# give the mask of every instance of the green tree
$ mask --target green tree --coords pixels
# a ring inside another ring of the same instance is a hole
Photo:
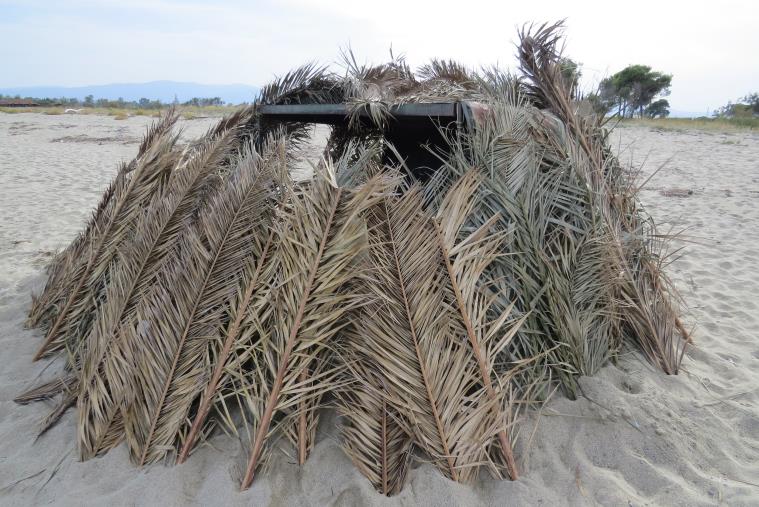
[[[606,116],[618,103],[618,99],[612,87],[608,85],[608,81],[606,80],[601,82],[597,91],[593,93],[589,93],[586,97],[586,99],[596,113],[602,116]]]
[[[576,95],[579,89],[579,81],[582,75],[581,66],[583,65],[566,57],[562,57],[559,61],[562,76],[569,85],[571,94]]]
[[[669,115],[669,102],[665,99],[658,99],[647,106],[644,112],[645,116],[652,118],[658,118],[656,117],[664,118]]]
[[[94,96],[90,94],[85,97],[83,105],[86,107],[94,107]]]
[[[749,118],[755,116],[759,116],[759,93],[753,92],[739,99],[737,103],[730,102],[726,105],[717,109],[713,115],[716,117],[741,118]]]
[[[645,110],[658,96],[668,96],[673,76],[652,70],[650,66],[642,65],[631,65],[600,82],[597,102],[610,110],[616,106],[617,114],[624,117],[631,117],[636,114],[640,117],[644,116]]]
[[[183,105],[188,106],[204,107],[207,106],[220,106],[224,104],[220,97],[202,98],[195,97],[183,103]]]
[[[746,104],[754,115],[759,115],[759,93],[754,92],[745,96],[741,99],[741,103]]]

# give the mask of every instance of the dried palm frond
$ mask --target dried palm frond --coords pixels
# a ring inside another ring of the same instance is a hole
[[[169,109],[161,119],[150,126],[141,142],[135,158],[128,164],[120,164],[116,178],[107,188],[94,211],[83,232],[67,247],[55,257],[48,268],[48,279],[44,289],[39,297],[32,297],[32,303],[27,324],[32,327],[42,325],[46,328],[57,311],[59,306],[63,305],[66,296],[65,292],[71,283],[72,277],[76,276],[76,269],[85,257],[87,245],[93,242],[93,236],[99,234],[98,228],[104,224],[103,214],[109,210],[109,205],[117,187],[117,183],[136,167],[137,161],[145,155],[147,151],[161,136],[166,134],[173,127],[177,117],[173,109]]]
[[[645,240],[646,230],[654,227],[651,219],[643,218],[635,207],[636,200],[631,185],[625,185],[620,165],[608,152],[598,117],[581,115],[573,104],[571,84],[562,75],[560,46],[563,22],[526,28],[521,31],[518,53],[521,68],[529,80],[525,85],[532,99],[555,114],[564,124],[587,158],[587,163],[577,165],[577,171],[584,171],[583,178],[599,199],[597,203],[609,230],[610,249],[616,251],[608,257],[618,262],[614,269],[622,274],[628,289],[622,297],[628,307],[635,307],[621,314],[629,327],[635,329],[632,339],[639,343],[648,342],[644,347],[649,357],[667,373],[677,373],[682,355],[680,348],[686,346],[670,336],[674,329],[678,330],[686,344],[689,338],[674,309],[671,295],[663,291],[670,285],[654,260],[634,246]],[[638,242],[623,239],[630,235],[639,237]],[[657,311],[651,311],[652,301],[657,301]],[[643,263],[643,270],[635,270],[638,263]],[[628,290],[637,284],[637,289]]]
[[[55,405],[54,409],[49,412],[43,419],[40,424],[37,439],[45,433],[58,422],[68,409],[75,405],[76,401],[76,391],[71,390],[69,391],[63,391],[62,398],[59,403]]]
[[[359,471],[370,480],[376,490],[387,496],[391,496],[401,491],[405,483],[411,457],[412,444],[411,439],[398,421],[400,414],[388,404],[384,393],[385,387],[377,367],[369,357],[359,357],[355,352],[356,345],[349,342],[362,342],[362,337],[353,334],[348,340],[346,362],[349,382],[337,392],[338,410],[343,420],[341,427],[343,447]]]
[[[308,63],[272,81],[261,89],[257,102],[264,104],[288,104],[311,103],[329,103],[336,102],[341,100],[340,90],[336,88],[335,79],[326,67],[318,66],[314,63]]]
[[[623,271],[618,273],[620,280],[620,295],[621,319],[629,329],[629,337],[638,346],[649,361],[668,374],[677,374],[687,345],[689,336],[674,310],[674,305],[679,297],[663,270],[667,258],[666,249],[666,238],[657,233],[652,221],[641,222],[635,235],[628,235],[624,243],[627,259],[618,258],[618,264],[623,266]]]
[[[108,186],[96,208],[93,212],[83,232],[79,233],[73,242],[67,247],[56,255],[47,269],[48,278],[42,292],[38,295],[32,295],[32,302],[25,325],[29,327],[41,327],[47,329],[63,302],[70,287],[71,279],[76,273],[76,269],[83,257],[85,248],[89,240],[96,232],[97,224],[102,222],[102,215],[108,207],[115,188],[115,182],[125,177],[129,165],[122,163],[119,167],[116,179]]]
[[[434,241],[435,231],[431,216],[424,212],[422,194],[419,188],[412,188],[396,199],[389,198],[373,208],[367,219],[370,232],[370,264],[373,268],[365,290],[369,291],[372,303],[364,307],[354,320],[355,332],[364,340],[355,344],[358,353],[373,358],[384,382],[385,401],[400,414],[398,420],[417,446],[428,454],[433,463],[448,477],[466,483],[474,478],[480,465],[487,462],[487,446],[496,433],[499,399],[490,400],[481,384],[482,378],[453,308],[448,275],[445,270],[439,245]]]
[[[50,324],[49,320],[53,319],[58,306],[64,304],[65,297],[65,291],[71,283],[71,277],[75,276],[75,271],[85,254],[85,247],[92,242],[91,237],[98,233],[97,228],[102,222],[102,216],[106,211],[116,188],[116,183],[135,168],[137,162],[155,142],[159,137],[167,132],[172,128],[178,117],[172,108],[149,127],[140,144],[136,157],[129,164],[121,163],[116,178],[107,188],[84,229],[73,242],[56,256],[48,267],[48,279],[45,287],[39,296],[32,296],[32,303],[26,325],[29,327],[46,326]]]
[[[176,155],[172,150],[177,140],[177,135],[172,133],[170,128],[176,121],[177,117],[172,109],[158,124],[161,128],[156,127],[148,132],[144,140],[145,152],[130,166],[132,170],[120,171],[114,183],[113,194],[105,208],[97,217],[100,221],[91,228],[92,236],[87,239],[82,258],[78,259],[75,275],[71,279],[70,287],[54,320],[47,332],[44,342],[34,357],[38,359],[67,345],[66,339],[74,341],[68,345],[70,349],[76,349],[78,342],[88,331],[91,321],[89,313],[93,310],[98,293],[102,289],[103,279],[117,253],[118,246],[129,237],[132,223],[142,214],[144,207],[166,182],[176,160]]]
[[[172,151],[178,137],[169,130],[176,120],[176,114],[171,109],[162,120],[150,127],[146,136],[153,144],[145,142],[141,147],[143,159],[137,159],[122,169],[107,193],[113,193],[104,208],[98,210],[96,217],[105,223],[92,222],[78,248],[95,248],[95,251],[71,251],[72,265],[78,266],[71,275],[79,278],[70,280],[67,289],[59,293],[65,297],[57,304],[62,307],[47,333],[46,340],[34,359],[65,347],[68,352],[66,370],[77,375],[82,366],[82,346],[93,325],[95,313],[105,293],[112,272],[124,248],[128,249],[132,234],[133,222],[140,220],[143,215],[142,208],[159,195],[177,161],[179,154]],[[62,398],[42,424],[42,433],[49,429],[75,401],[79,385],[74,385]],[[117,284],[110,286],[118,288]]]
[[[497,408],[503,395],[499,393],[501,387],[494,369],[495,360],[508,344],[519,328],[521,322],[513,323],[508,330],[503,329],[506,321],[511,315],[511,306],[495,320],[490,320],[492,299],[481,285],[484,271],[499,256],[505,234],[491,234],[490,229],[499,221],[497,214],[477,229],[470,232],[461,231],[470,219],[478,200],[477,191],[482,178],[476,170],[472,170],[456,181],[447,193],[438,209],[434,223],[435,233],[455,299],[455,305],[479,370],[480,382],[492,402]],[[498,419],[502,421],[497,437],[508,474],[513,481],[519,477],[509,435],[505,428],[507,419],[500,413]]]
[[[277,78],[262,88],[256,100],[254,107],[255,112],[260,105],[282,104],[298,104],[307,103],[316,104],[341,102],[343,98],[343,92],[333,74],[324,67],[309,63],[287,73],[283,76]],[[279,135],[288,137],[290,145],[296,146],[308,139],[311,131],[311,124],[299,122],[291,122],[283,123],[270,121],[260,115],[254,113],[245,129],[249,138],[255,143],[257,148],[261,149],[266,139],[272,135]]]
[[[204,425],[216,399],[230,382],[230,370],[234,371],[249,359],[246,353],[251,347],[251,339],[258,339],[258,333],[249,329],[249,321],[258,322],[265,319],[257,313],[262,307],[263,293],[268,294],[265,282],[271,276],[268,272],[274,264],[271,260],[271,249],[275,234],[271,227],[268,236],[259,251],[254,266],[248,266],[241,277],[243,281],[234,300],[230,306],[230,322],[221,335],[219,350],[213,361],[213,371],[200,399],[198,407],[187,435],[182,445],[177,461],[181,464],[186,460],[202,432]],[[234,351],[244,349],[239,354]]]
[[[349,110],[349,120],[348,127],[352,130],[360,130],[361,124],[359,120],[362,115],[368,117],[373,127],[384,128],[391,115],[389,105],[398,102],[398,98],[417,86],[414,75],[406,63],[404,57],[392,58],[390,62],[380,65],[365,65],[359,64],[351,48],[343,52],[343,61],[347,71],[345,78],[340,81],[344,96],[341,100],[348,104]]]
[[[525,101],[521,87],[521,82],[519,78],[495,66],[486,67],[474,76],[477,86],[477,90],[481,95],[480,99],[486,103],[493,98],[501,100],[508,99],[510,103],[516,104],[520,102],[524,103]]]
[[[258,338],[261,333],[251,328],[265,319],[260,312],[265,311],[265,302],[270,290],[266,285],[272,276],[272,270],[276,268],[276,262],[272,262],[272,251],[275,247],[276,228],[272,220],[261,222],[259,229],[253,234],[251,239],[257,242],[254,254],[241,275],[241,282],[233,300],[229,304],[229,323],[223,330],[217,352],[213,358],[213,370],[201,396],[196,413],[178,456],[178,462],[182,463],[187,459],[199,436],[216,399],[230,382],[230,371],[237,371],[247,359],[252,346],[251,340]],[[280,154],[278,162],[283,165],[279,170],[279,177],[283,186],[278,203],[274,198],[270,202],[272,219],[283,202],[287,200],[292,190],[284,182],[287,173],[283,142],[279,143]]]
[[[477,230],[462,235],[462,227],[469,217],[475,204],[473,197],[481,178],[472,171],[458,181],[445,196],[436,218],[422,213],[419,191],[412,191],[418,208],[408,221],[418,220],[418,227],[424,230],[424,220],[428,221],[426,230],[437,238],[429,252],[433,256],[438,253],[441,264],[435,265],[434,260],[424,267],[434,274],[435,269],[451,300],[438,300],[442,312],[449,311],[450,327],[440,341],[460,341],[461,370],[447,370],[449,376],[478,374],[470,378],[471,387],[484,388],[486,404],[493,412],[482,411],[482,417],[499,426],[498,434],[500,459],[504,461],[509,474],[517,475],[510,441],[505,429],[507,422],[499,406],[504,400],[499,386],[503,380],[495,375],[493,364],[498,354],[509,342],[518,328],[518,322],[505,332],[503,324],[510,315],[508,311],[492,322],[488,315],[489,303],[479,284],[482,269],[492,261],[503,236],[489,233],[492,219]],[[346,421],[343,430],[345,447],[354,462],[381,493],[388,495],[396,493],[403,486],[410,448],[410,422],[400,423],[403,417],[412,422],[416,417],[404,403],[391,405],[393,396],[392,380],[386,379],[376,357],[376,349],[366,343],[367,319],[375,318],[383,311],[369,306],[362,309],[354,320],[355,331],[347,343],[346,361],[351,381],[339,394],[340,411]],[[378,233],[374,254],[379,256],[392,241]],[[377,287],[377,276],[372,269],[368,275],[366,292],[372,293]],[[389,199],[385,211],[391,214],[404,204]],[[452,364],[431,360],[423,365],[434,370]],[[386,297],[379,297],[374,293],[378,306],[388,308]],[[460,462],[451,469],[451,477],[459,473]],[[468,480],[474,475],[468,471],[458,480]],[[391,370],[391,376],[398,377],[398,370]],[[446,314],[440,313],[440,320],[446,320]],[[379,264],[373,256],[372,266]],[[471,416],[470,412],[463,412],[463,417]],[[481,449],[487,448],[487,443],[481,443]],[[481,463],[475,461],[470,466],[475,467]],[[411,334],[417,330],[410,324]],[[488,460],[483,452],[482,461]],[[380,329],[386,320],[377,325]]]
[[[170,106],[160,117],[157,121],[153,122],[148,128],[140,143],[137,155],[128,165],[127,171],[130,172],[138,167],[139,160],[157,145],[160,144],[162,138],[174,128],[179,117],[179,113],[174,106]]]
[[[230,152],[235,132],[234,128],[215,135],[211,134],[182,168],[174,172],[164,195],[157,195],[145,213],[134,227],[135,236],[131,243],[119,251],[119,261],[112,270],[102,303],[98,309],[92,331],[86,340],[82,353],[80,378],[79,409],[80,457],[85,460],[104,450],[101,442],[104,438],[115,444],[120,439],[107,437],[115,418],[120,417],[119,408],[124,389],[131,385],[129,358],[123,355],[132,351],[128,344],[114,343],[115,336],[123,340],[126,336],[118,334],[120,327],[128,324],[138,303],[151,289],[161,269],[170,258],[174,248],[187,226],[191,224],[191,216],[197,206],[198,195],[208,178],[216,179],[214,173]],[[123,433],[123,428],[117,425],[116,432]]]
[[[43,419],[40,424],[38,434],[38,438],[54,425],[70,407],[74,405],[76,401],[76,394],[78,386],[78,380],[76,376],[69,372],[64,372],[63,374],[53,379],[28,390],[14,398],[14,402],[23,405],[33,402],[44,401],[52,399],[61,394],[61,399],[58,400],[51,411]]]
[[[518,475],[514,447],[520,410],[544,402],[559,385],[574,397],[579,375],[591,375],[616,356],[625,339],[665,372],[676,374],[689,338],[678,316],[678,295],[663,270],[670,257],[666,240],[636,198],[637,187],[612,154],[600,118],[583,115],[561,70],[561,23],[523,28],[518,48],[522,76],[515,77],[494,67],[476,71],[449,60],[434,60],[413,73],[402,56],[380,65],[362,65],[348,50],[342,77],[310,63],[265,86],[254,104],[225,117],[201,139],[180,146],[173,111],[150,128],[133,161],[122,165],[83,232],[50,263],[47,284],[30,309],[27,324],[45,326],[48,335],[36,358],[65,349],[68,353],[63,373],[15,398],[18,403],[57,398],[42,432],[77,403],[79,453],[84,460],[126,441],[133,461],[143,465],[177,453],[181,463],[217,424],[250,446],[241,486],[248,488],[278,439],[291,442],[302,465],[314,446],[321,407],[334,400],[342,420],[341,437],[346,454],[379,492],[389,496],[402,490],[413,454],[425,455],[448,479],[471,482],[485,465],[498,477]],[[332,129],[323,160],[310,179],[291,181],[285,174],[311,131],[307,123],[282,122],[263,112],[270,104],[345,104],[348,120]],[[430,144],[440,163],[428,169],[429,157],[405,157],[391,143],[401,137],[391,124],[394,107],[409,103],[468,101],[456,126],[442,126]],[[396,170],[382,165],[394,155],[405,166],[410,180],[429,179],[425,186],[403,182]]]
[[[107,188],[84,229],[70,245],[56,256],[48,267],[48,279],[42,292],[38,297],[32,296],[32,303],[26,325],[30,327],[42,326],[47,327],[54,316],[58,306],[63,305],[65,300],[65,292],[71,283],[71,278],[75,276],[77,267],[84,257],[87,245],[92,243],[92,237],[99,233],[97,227],[103,223],[102,215],[107,211],[116,187],[116,183],[122,179],[135,168],[138,160],[143,157],[156,140],[170,130],[176,121],[177,117],[173,109],[169,109],[161,119],[150,126],[140,144],[136,157],[128,164],[120,164],[116,178]]]
[[[240,108],[232,113],[225,116],[211,129],[207,135],[201,138],[201,142],[205,141],[209,138],[213,138],[224,135],[227,132],[231,131],[238,141],[242,141],[245,137],[249,137],[250,132],[244,128],[252,121],[256,113],[256,105],[250,105]]]
[[[360,214],[367,206],[371,206],[388,188],[387,178],[380,176],[353,190],[337,187],[333,166],[328,162],[311,182],[299,188],[283,210],[282,222],[278,227],[277,247],[274,259],[277,263],[271,298],[272,311],[271,326],[262,328],[267,334],[256,342],[257,349],[248,387],[243,385],[244,408],[249,412],[252,434],[251,449],[242,482],[243,490],[249,487],[257,471],[274,425],[295,440],[299,462],[303,461],[313,444],[319,399],[330,387],[338,371],[323,355],[327,354],[350,309],[362,301],[354,295],[341,293],[341,287],[357,275],[352,266],[355,257],[365,249],[366,233]]]
[[[14,398],[13,402],[24,405],[33,402],[46,400],[56,396],[62,392],[71,390],[76,385],[77,381],[76,377],[72,375],[67,374],[60,376],[33,388]]]
[[[471,87],[474,83],[472,76],[472,72],[462,64],[453,60],[432,59],[429,63],[424,65],[417,70],[417,74],[423,81],[446,81],[466,87]]]
[[[176,442],[195,397],[202,391],[201,380],[210,370],[210,348],[223,322],[225,303],[236,291],[237,281],[248,259],[254,255],[259,242],[250,239],[250,234],[265,228],[270,216],[269,198],[278,186],[273,169],[281,166],[274,158],[282,151],[274,147],[259,155],[249,147],[242,152],[232,175],[207,205],[207,212],[203,214],[193,228],[185,231],[178,247],[177,262],[168,266],[149,297],[143,299],[135,311],[135,326],[128,326],[127,331],[136,335],[128,342],[132,349],[128,355],[135,363],[134,381],[136,396],[129,400],[125,422],[125,430],[132,457],[139,464],[153,462],[167,454]]]

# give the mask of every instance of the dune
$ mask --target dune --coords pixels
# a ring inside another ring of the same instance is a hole
[[[497,481],[483,474],[476,484],[467,487],[445,479],[429,464],[415,465],[405,489],[394,498],[381,497],[350,463],[333,432],[334,424],[324,424],[311,458],[299,467],[286,447],[274,455],[266,470],[247,492],[237,490],[246,452],[239,442],[223,435],[214,436],[183,465],[137,468],[130,464],[124,445],[102,457],[79,463],[70,437],[76,432],[75,415],[68,414],[47,433],[36,439],[39,421],[50,408],[41,403],[18,407],[12,398],[60,366],[60,362],[30,362],[43,333],[23,328],[31,291],[40,289],[45,279],[44,266],[55,251],[65,246],[79,230],[116,170],[115,160],[132,158],[149,118],[135,117],[121,122],[102,116],[51,116],[23,113],[0,115],[0,343],[0,505],[54,504],[59,505],[549,505],[560,504],[583,505],[751,505],[759,502],[759,343],[757,339],[759,272],[759,135],[751,132],[716,133],[691,130],[674,131],[622,125],[612,134],[619,157],[633,169],[642,168],[637,180],[647,182],[640,199],[665,230],[686,231],[677,245],[685,248],[670,266],[670,273],[689,306],[684,321],[693,330],[694,346],[688,348],[679,376],[667,376],[652,367],[637,351],[625,350],[617,364],[604,366],[596,377],[580,379],[581,396],[573,401],[558,393],[537,413],[529,413],[522,423],[517,448],[522,476],[517,482]],[[182,121],[185,139],[196,137],[212,126],[212,119]]]

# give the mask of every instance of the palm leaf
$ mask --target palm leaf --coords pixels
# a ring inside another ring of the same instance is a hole
[[[38,359],[63,347],[67,338],[74,340],[74,348],[81,337],[86,334],[90,324],[90,314],[95,303],[96,294],[101,288],[103,276],[107,271],[120,243],[128,238],[133,220],[142,214],[143,208],[166,180],[176,161],[172,149],[177,139],[168,127],[159,131],[157,127],[148,133],[144,141],[146,148],[144,154],[137,159],[133,169],[120,172],[114,183],[113,196],[109,200],[105,210],[99,215],[100,222],[93,229],[94,234],[89,240],[70,283],[70,289],[61,308],[46,335],[45,340],[34,358]],[[176,115],[171,111],[158,125],[172,125],[176,120]],[[149,139],[156,139],[148,144]]]
[[[275,225],[262,222],[260,229],[252,234],[254,240],[266,237],[264,243],[256,246],[254,265],[249,264],[243,273],[239,290],[230,304],[230,323],[224,330],[217,355],[213,359],[213,370],[201,396],[197,411],[178,457],[178,463],[184,462],[195,444],[201,432],[215,400],[229,382],[229,370],[235,370],[241,366],[234,361],[245,362],[235,351],[241,348],[250,348],[250,332],[251,322],[255,323],[264,319],[257,311],[261,309],[262,303],[268,293],[266,283],[271,277],[270,273],[275,263],[271,262],[276,233]],[[252,332],[256,337],[261,333]]]
[[[22,405],[34,402],[47,400],[54,397],[62,392],[72,390],[76,384],[76,377],[73,375],[66,375],[57,377],[53,379],[28,390],[14,398],[14,402]]]
[[[405,483],[411,456],[412,444],[409,436],[398,422],[400,414],[390,406],[385,398],[383,381],[376,364],[368,357],[362,357],[355,353],[356,347],[349,344],[346,359],[350,380],[338,393],[338,409],[343,421],[341,428],[343,448],[359,471],[370,480],[376,490],[387,496],[391,496],[401,491]],[[352,334],[348,342],[359,342],[363,339],[357,334]]]
[[[571,84],[562,77],[561,68],[562,49],[560,45],[563,22],[525,27],[520,33],[518,53],[521,68],[528,79],[526,86],[533,100],[556,115],[565,125],[569,135],[581,148],[582,154],[575,154],[575,159],[585,159],[574,167],[599,199],[597,205],[603,216],[611,243],[608,258],[616,262],[615,270],[622,273],[625,279],[623,293],[616,292],[630,310],[622,314],[632,332],[632,340],[643,345],[647,356],[668,374],[677,373],[682,352],[689,339],[689,335],[678,318],[671,295],[667,290],[669,283],[651,252],[642,252],[636,246],[647,239],[645,229],[654,228],[653,222],[643,217],[635,205],[636,199],[632,187],[625,184],[620,164],[612,157],[607,156],[604,136],[599,124],[600,119],[579,114],[573,105]],[[686,343],[682,344],[671,336],[676,329]],[[630,234],[639,241],[624,241]]]
[[[40,327],[47,328],[55,317],[58,308],[64,304],[67,292],[72,282],[71,279],[75,274],[84,255],[86,245],[93,241],[92,237],[98,233],[97,225],[103,222],[103,215],[108,208],[116,186],[116,181],[125,177],[129,166],[122,163],[119,167],[115,181],[110,184],[106,190],[84,229],[67,248],[58,253],[47,268],[47,278],[45,286],[39,295],[32,295],[32,302],[25,325],[29,327]]]
[[[300,187],[285,209],[279,229],[275,257],[278,266],[271,296],[273,317],[267,334],[258,341],[257,362],[251,375],[250,387],[245,388],[244,396],[252,427],[251,449],[242,482],[242,489],[249,487],[259,466],[276,419],[276,426],[295,441],[301,462],[312,446],[316,424],[318,400],[331,386],[337,372],[327,361],[313,361],[328,351],[348,311],[361,301],[353,295],[341,293],[341,288],[357,274],[351,265],[366,246],[365,229],[359,213],[378,199],[387,188],[387,184],[382,177],[374,178],[354,191],[337,187],[332,165],[328,163],[312,182]]]
[[[58,305],[64,304],[66,288],[71,284],[71,277],[75,275],[75,271],[84,254],[86,245],[92,243],[92,236],[99,233],[98,227],[103,221],[103,215],[108,208],[115,190],[117,181],[135,168],[138,160],[143,157],[156,140],[172,128],[177,118],[172,108],[160,120],[149,127],[139,147],[137,155],[130,164],[120,164],[116,180],[106,189],[85,228],[70,245],[56,256],[48,267],[48,278],[45,287],[39,296],[32,296],[32,303],[26,325],[32,327],[50,324],[50,319],[54,317]]]
[[[494,322],[489,319],[491,301],[481,285],[485,269],[498,257],[504,239],[503,234],[492,234],[488,231],[499,219],[497,214],[473,232],[462,234],[462,229],[468,223],[478,200],[478,188],[482,179],[476,170],[472,170],[459,179],[446,194],[437,212],[435,224],[435,232],[455,298],[455,304],[479,369],[480,383],[485,389],[488,397],[497,408],[502,396],[499,392],[501,388],[494,370],[494,365],[497,357],[518,330],[521,322],[514,324],[506,331],[501,331],[504,324],[511,311],[504,311]],[[512,480],[516,480],[518,475],[510,438],[506,429],[506,416],[499,413],[498,418],[504,426],[498,431],[498,440],[507,471]]]
[[[120,327],[128,323],[139,300],[148,293],[162,267],[171,257],[172,249],[191,220],[191,214],[195,211],[197,196],[206,181],[229,154],[236,126],[231,129],[210,136],[184,166],[173,174],[165,195],[156,196],[146,212],[136,225],[134,240],[119,251],[119,260],[109,277],[109,282],[82,355],[81,384],[78,403],[79,409],[80,457],[86,459],[103,450],[101,441],[105,438],[119,413],[119,406],[123,391],[129,386],[128,358],[122,355],[130,350],[126,345],[112,343]],[[110,438],[111,443],[118,442],[118,438]]]
[[[133,458],[140,464],[152,462],[164,456],[175,443],[195,398],[202,390],[201,381],[210,368],[209,345],[215,339],[223,319],[224,304],[234,293],[246,260],[254,253],[257,242],[250,240],[249,232],[258,230],[267,219],[272,183],[272,157],[276,157],[280,150],[271,148],[261,157],[250,148],[242,153],[232,176],[209,202],[207,212],[201,216],[195,227],[186,232],[180,244],[177,262],[167,266],[166,277],[158,283],[153,294],[141,303],[136,312],[137,329],[129,329],[136,335],[139,350],[135,350],[137,395],[130,400],[125,425],[127,439]],[[146,339],[154,342],[156,346],[146,347]]]
[[[439,469],[449,478],[463,482],[474,479],[479,466],[487,461],[487,445],[495,433],[497,411],[479,384],[481,379],[468,345],[459,339],[460,328],[455,311],[449,303],[453,300],[439,247],[433,240],[435,231],[430,215],[423,213],[421,192],[415,187],[396,200],[387,199],[375,208],[368,219],[370,228],[372,277],[367,286],[373,300],[355,320],[356,332],[365,342],[357,345],[360,353],[375,359],[385,383],[386,400],[400,414],[399,421],[418,447],[424,450]]]

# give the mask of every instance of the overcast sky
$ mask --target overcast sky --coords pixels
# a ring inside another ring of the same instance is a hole
[[[503,67],[514,67],[516,28],[529,21],[541,22],[567,18],[567,55],[583,64],[584,87],[592,87],[599,79],[635,62],[675,75],[670,100],[673,110],[701,112],[711,110],[759,88],[759,0],[689,1],[583,2],[534,0],[523,2],[465,0],[449,1],[380,0],[373,2],[333,0],[238,1],[160,0],[72,0],[66,1],[0,0],[0,87],[47,85],[70,86],[160,80],[190,81],[215,84],[238,83],[258,85],[310,59],[332,64],[338,60],[339,49],[350,45],[361,60],[380,62],[386,59],[391,45],[396,54],[403,53],[414,67],[433,57],[452,58],[473,66],[498,62]]]

